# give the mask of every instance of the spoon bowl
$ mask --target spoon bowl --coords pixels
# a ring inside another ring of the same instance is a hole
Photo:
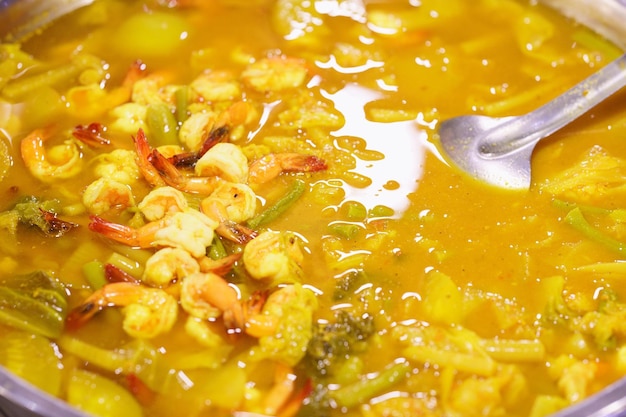
[[[508,189],[527,190],[531,184],[531,157],[535,146],[538,142],[576,119],[626,85],[626,53],[553,100],[526,115],[497,118],[478,115],[460,116],[443,121],[440,125],[438,131],[440,147],[445,158],[471,176],[492,185]]]

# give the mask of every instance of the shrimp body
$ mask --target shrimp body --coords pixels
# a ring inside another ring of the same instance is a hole
[[[183,249],[177,248],[163,248],[156,252],[147,260],[141,281],[158,286],[165,286],[171,283],[182,279],[190,275],[200,271],[200,266],[198,261]]]
[[[303,60],[278,56],[259,60],[249,65],[242,73],[242,78],[247,85],[256,90],[262,92],[274,92],[302,86],[305,81],[308,74],[308,70]]]
[[[131,188],[127,184],[111,179],[102,177],[96,180],[87,186],[83,194],[83,203],[91,214],[99,215],[113,208],[125,208],[134,206],[135,203]]]
[[[254,192],[248,185],[244,184],[225,182],[217,186],[213,193],[202,201],[201,206],[201,211],[205,212],[208,216],[217,215],[216,221],[224,220],[224,217],[231,221],[241,223],[253,217],[256,211],[257,200]],[[216,205],[219,206],[219,214],[215,213]]]
[[[195,166],[195,174],[198,176],[216,176],[230,182],[241,183],[245,183],[248,177],[249,168],[248,167],[248,161],[246,157],[239,146],[229,143],[215,143],[197,162]]]
[[[94,169],[94,172],[96,176],[115,180],[122,183],[131,185],[135,183],[141,176],[139,168],[136,163],[135,154],[133,151],[124,149],[116,149],[109,153],[101,155],[97,158],[98,162]]]
[[[138,338],[151,338],[169,331],[173,326],[177,318],[178,306],[176,299],[161,289],[147,287],[132,283],[120,282],[105,285],[90,296],[80,305],[70,312],[67,319],[68,328],[75,328],[83,324],[98,312],[108,307],[124,307],[123,312],[124,316],[123,328],[130,336]]]
[[[313,319],[313,313],[318,304],[315,294],[311,291],[299,284],[294,284],[281,287],[267,298],[260,313],[248,315],[246,322],[246,333],[259,339],[259,346],[254,349],[263,357],[268,357],[278,359],[282,362],[292,366],[298,363],[304,355],[312,335],[311,323]]]
[[[146,195],[138,205],[141,212],[148,221],[157,221],[169,215],[179,212],[185,212],[188,208],[188,204],[183,193],[172,187],[164,186],[165,187],[154,188]]]
[[[313,172],[327,170],[327,165],[325,161],[313,155],[309,155],[296,153],[277,153],[266,155],[252,163],[249,169],[249,177],[248,182],[251,184],[261,184],[269,181],[281,174],[283,172]]]
[[[295,236],[288,233],[284,233],[273,231],[266,231],[261,233],[253,240],[248,243],[244,249],[243,260],[246,269],[251,276],[256,279],[268,279],[274,282],[298,282],[302,273],[301,266],[304,258]]]
[[[132,228],[125,225],[109,222],[97,216],[92,216],[89,226],[90,230],[100,233],[108,238],[127,245],[148,248],[164,246],[181,248],[195,257],[200,257],[205,255],[207,247],[211,245],[218,224],[198,211],[192,210],[186,210],[147,224],[139,228]]]
[[[151,163],[162,180],[168,185],[184,192],[209,195],[224,181],[218,177],[202,177],[188,176],[180,171],[166,158],[159,152],[155,150],[152,153]]]
[[[244,321],[243,316],[243,308],[238,297],[237,291],[232,287],[221,277],[213,273],[198,273],[189,275],[182,281],[180,297],[181,305],[184,310],[192,316],[203,319],[214,319],[224,314],[228,316],[230,320],[242,326]]]
[[[50,182],[60,179],[65,179],[73,177],[80,173],[83,166],[82,153],[78,145],[75,140],[71,138],[65,141],[62,145],[58,145],[54,147],[47,153],[44,146],[45,141],[50,138],[51,132],[47,129],[36,129],[23,139],[20,144],[21,156],[26,166],[32,175],[41,181],[46,182]],[[53,158],[57,162],[52,162]]]

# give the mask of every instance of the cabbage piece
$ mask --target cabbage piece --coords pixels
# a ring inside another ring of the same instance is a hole
[[[42,270],[28,274],[4,278],[0,278],[0,323],[32,333],[52,338],[58,337],[62,332],[67,311],[67,303],[65,291],[61,284]]]

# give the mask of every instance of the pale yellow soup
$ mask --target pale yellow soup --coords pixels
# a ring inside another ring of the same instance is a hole
[[[340,1],[102,1],[96,2],[23,40],[7,38],[0,46],[0,136],[3,146],[0,269],[0,362],[11,371],[78,408],[96,415],[277,416],[546,416],[581,401],[622,377],[626,371],[624,234],[626,192],[624,95],[618,94],[536,147],[530,190],[512,191],[481,184],[449,164],[439,151],[437,127],[441,121],[460,114],[515,115],[536,108],[621,54],[618,48],[587,29],[534,2],[506,0]],[[160,188],[179,196],[183,202],[157,217],[147,214],[148,197]],[[86,143],[73,136],[78,126],[98,132],[107,143]],[[250,197],[251,212],[237,212],[243,194]],[[21,204],[29,196],[37,198],[27,217]],[[218,141],[205,154],[199,151],[208,136]],[[135,149],[145,133],[147,150],[143,158]],[[45,233],[40,229],[62,222],[68,228]],[[174,165],[175,156],[186,153],[191,163]],[[218,196],[218,186],[236,190]],[[46,288],[31,288],[36,276]]]

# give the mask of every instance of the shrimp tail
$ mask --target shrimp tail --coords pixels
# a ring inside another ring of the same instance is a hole
[[[242,257],[242,253],[234,253],[219,259],[214,260],[208,257],[203,257],[200,261],[200,270],[203,272],[211,272],[219,276],[223,276],[229,272],[232,268],[235,263]]]
[[[139,128],[136,136],[133,136],[133,141],[135,145],[137,165],[138,165],[142,174],[149,184],[155,187],[165,185],[165,182],[158,171],[151,162],[152,156],[152,150],[148,142],[143,129]]]
[[[110,222],[96,215],[92,215],[90,218],[89,229],[106,237],[115,241],[129,245],[133,245],[138,243],[138,241],[135,230],[128,226]]]
[[[131,275],[118,267],[112,264],[107,263],[104,267],[104,270],[106,281],[110,283],[118,283],[123,282],[136,284],[140,284],[141,281]]]
[[[85,324],[97,313],[103,309],[103,306],[99,305],[100,304],[89,299],[82,304],[76,307],[67,315],[65,323],[65,328],[69,331],[75,331],[81,327]]]
[[[245,244],[253,239],[258,236],[257,232],[241,224],[228,220],[224,220],[217,226],[216,232],[221,236],[229,240],[238,244]]]
[[[94,122],[86,126],[84,125],[79,125],[75,126],[72,132],[73,137],[86,144],[92,147],[105,147],[111,144],[111,141],[103,136],[101,134],[105,131],[104,126],[99,123]]]
[[[314,172],[326,170],[328,167],[324,160],[316,156],[312,155],[294,154],[290,154],[289,156],[281,160],[281,166],[284,171],[289,172]]]
[[[185,179],[183,173],[178,170],[174,164],[173,164],[156,149],[152,151],[149,159],[153,166],[157,171],[166,184],[175,188],[179,188],[180,184],[184,183]]]

